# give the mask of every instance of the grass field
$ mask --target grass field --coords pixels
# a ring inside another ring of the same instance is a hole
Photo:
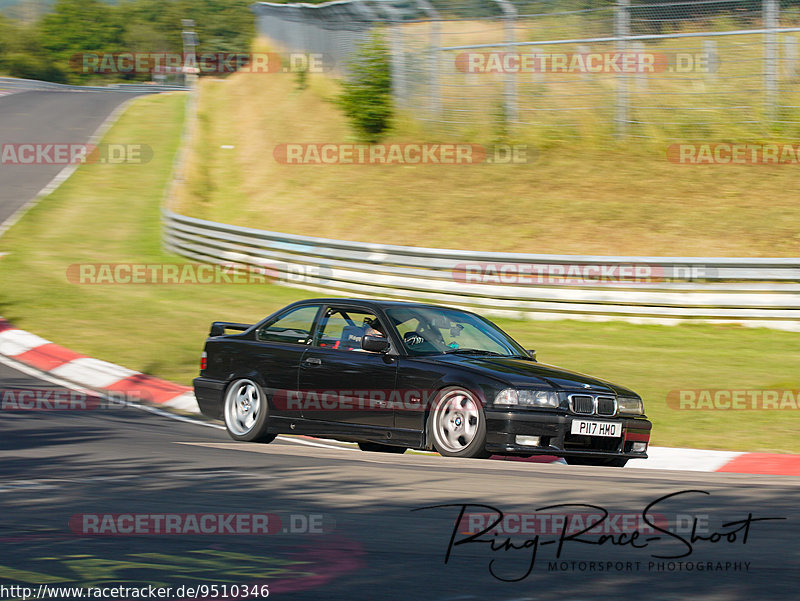
[[[159,208],[178,144],[185,99],[184,95],[150,96],[136,101],[107,135],[105,142],[142,141],[152,145],[156,159],[145,165],[85,165],[63,186],[30,212],[0,240],[0,252],[9,252],[0,261],[0,313],[20,327],[78,351],[185,384],[197,373],[199,353],[212,319],[252,322],[281,306],[311,293],[270,285],[78,285],[68,282],[66,272],[71,264],[107,262],[180,262],[176,257],[164,254],[160,246]],[[677,327],[632,325],[620,323],[497,321],[528,348],[536,348],[542,361],[616,381],[642,393],[655,427],[653,444],[761,451],[800,452],[800,411],[687,412],[668,408],[665,401],[668,391],[689,388],[800,388],[800,337],[792,333],[727,326],[690,325]]]
[[[800,246],[800,208],[791,192],[796,178],[791,168],[673,166],[651,146],[556,145],[541,151],[532,164],[511,166],[290,166],[277,164],[272,155],[275,145],[288,142],[354,142],[346,122],[330,100],[337,91],[334,82],[311,75],[310,88],[298,91],[293,75],[239,75],[221,81],[203,80],[185,187],[179,188],[176,209],[195,216],[275,230],[357,240],[390,241],[407,245],[580,254],[793,256]],[[0,302],[0,314],[19,326],[83,353],[186,384],[197,374],[199,353],[212,319],[252,322],[285,304],[313,294],[274,285],[75,285],[66,280],[68,266],[81,263],[171,263],[183,261],[161,251],[159,211],[180,139],[186,96],[177,94],[137,99],[109,133],[104,142],[146,141],[154,150],[154,160],[144,165],[87,165],[29,213],[0,242]],[[528,348],[537,348],[540,360],[625,384],[642,394],[655,425],[653,444],[761,451],[800,452],[800,411],[687,412],[668,408],[666,398],[671,390],[706,388],[755,389],[800,387],[800,337],[794,333],[711,325],[646,326],[617,323],[496,321]],[[390,141],[429,141],[411,120],[400,121]]]
[[[135,101],[105,138],[106,143],[146,140],[153,149],[154,159],[145,165],[85,165],[55,193],[33,209],[0,240],[0,252],[10,252],[0,259],[0,314],[18,325],[79,351],[186,384],[197,371],[200,351],[211,321],[222,316],[244,321],[269,312],[288,302],[302,297],[302,293],[284,288],[259,289],[225,286],[76,285],[67,281],[67,269],[74,263],[144,263],[183,262],[162,252],[160,238],[160,208],[178,145],[186,95],[151,96]]]
[[[665,147],[639,146],[635,139],[623,146],[594,143],[564,143],[539,150],[531,164],[518,165],[289,165],[277,163],[272,153],[277,145],[287,143],[354,142],[349,127],[332,101],[336,86],[323,76],[311,76],[311,87],[300,91],[292,75],[238,74],[223,81],[202,81],[195,143],[189,161],[189,184],[178,193],[178,209],[189,215],[266,229],[356,241],[389,241],[402,245],[563,254],[696,256],[797,256],[800,245],[800,205],[794,196],[797,174],[794,166],[694,166],[669,163]],[[403,119],[387,142],[436,142],[465,140],[432,139],[411,122]]]

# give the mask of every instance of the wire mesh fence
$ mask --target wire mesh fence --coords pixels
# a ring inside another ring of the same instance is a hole
[[[318,5],[255,4],[259,32],[287,50],[328,53],[344,74],[348,60],[371,31],[380,30],[390,47],[395,105],[438,131],[461,136],[497,138],[579,138],[607,136],[680,140],[704,138],[794,139],[800,129],[800,2],[780,0],[611,0],[355,0]]]

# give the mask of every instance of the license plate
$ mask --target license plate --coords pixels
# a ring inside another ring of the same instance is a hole
[[[610,437],[617,438],[621,436],[621,423],[615,422],[608,422],[584,420],[573,420],[571,426],[571,434],[587,435],[591,436]]]

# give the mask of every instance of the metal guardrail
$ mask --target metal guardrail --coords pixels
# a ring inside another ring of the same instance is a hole
[[[101,91],[116,91],[136,93],[155,93],[175,91],[189,91],[188,87],[141,84],[111,84],[107,86],[87,86],[69,85],[43,81],[5,77],[0,77],[0,89],[40,91],[69,91],[78,92]]]
[[[424,248],[334,240],[266,231],[224,224],[188,217],[167,210],[163,211],[165,249],[197,261],[256,271],[282,284],[312,290],[354,296],[373,296],[449,304],[503,316],[549,319],[570,318],[593,320],[615,319],[636,322],[675,323],[685,320],[740,323],[747,325],[800,331],[800,258],[727,258],[603,257],[485,252]]]

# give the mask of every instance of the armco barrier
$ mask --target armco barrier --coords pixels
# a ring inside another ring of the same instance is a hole
[[[686,320],[741,323],[745,325],[800,331],[800,258],[728,258],[602,257],[479,252],[352,242],[286,234],[224,224],[183,216],[167,210],[163,211],[165,248],[195,261],[263,269],[280,283],[310,290],[355,296],[373,296],[448,304],[498,315],[544,319],[620,320],[671,324]],[[466,264],[529,266],[532,273],[543,266],[561,265],[568,274],[571,267],[646,266],[660,276],[643,281],[573,281],[569,278],[550,283],[476,283],[463,278]]]
[[[68,85],[36,80],[0,77],[0,89],[9,90],[36,91],[69,91],[76,92],[109,91],[140,93],[156,93],[174,91],[189,91],[188,87],[144,84],[111,84],[107,86],[88,86]]]

